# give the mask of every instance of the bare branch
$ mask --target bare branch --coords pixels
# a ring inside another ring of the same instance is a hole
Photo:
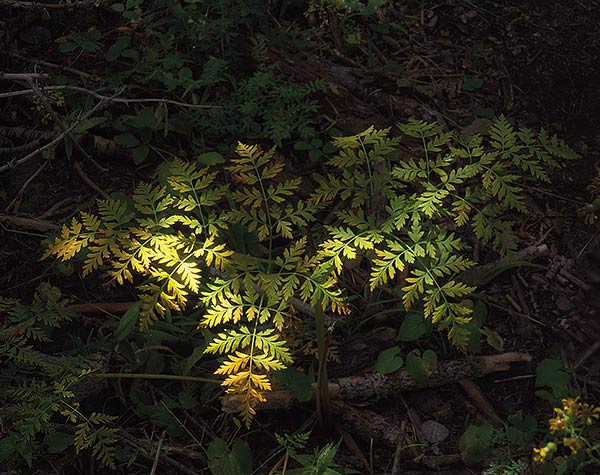
[[[83,122],[92,116],[113,99],[114,98],[107,97],[100,102],[89,111],[82,116],[72,124],[54,139],[48,143],[32,152],[24,157],[17,159],[15,158],[4,165],[0,167],[0,173],[13,168],[26,162],[52,147],[60,142]]]
[[[75,8],[86,8],[99,6],[102,2],[101,0],[87,1],[81,1],[69,3],[44,3],[27,1],[17,0],[0,0],[0,7],[18,8],[28,10],[43,10],[47,9],[54,10],[59,10]]]
[[[50,78],[47,74],[35,73],[8,73],[0,72],[0,80],[23,81],[29,82],[33,80],[46,80]],[[0,6],[2,1],[0,0]]]
[[[115,99],[111,99],[111,102],[127,104],[140,103],[163,103],[185,108],[198,109],[219,109],[223,106],[214,105],[192,104],[177,101],[169,99],[159,98],[117,98]],[[106,100],[110,97],[85,88],[76,86],[48,86],[41,89],[45,91],[56,90],[70,90],[85,93],[102,100]],[[0,93],[0,99],[17,96],[34,94],[36,92],[32,89],[25,89],[23,90],[15,91],[4,93]]]
[[[49,62],[44,60],[34,58],[30,58],[13,52],[8,53],[13,57],[25,62],[39,66],[41,66],[52,69],[73,74],[85,79],[88,79],[100,83],[105,82],[103,79],[93,75],[68,66],[65,66]]]

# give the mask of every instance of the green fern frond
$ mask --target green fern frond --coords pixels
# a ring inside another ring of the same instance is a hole
[[[139,184],[130,200],[120,199],[100,200],[97,213],[84,213],[71,221],[49,245],[45,255],[67,260],[81,254],[84,261],[84,274],[105,268],[113,283],[135,285],[140,297],[140,324],[144,328],[157,319],[186,310],[196,301],[201,308],[200,326],[219,329],[207,352],[223,358],[217,371],[227,392],[236,396],[243,419],[248,424],[271,387],[269,372],[289,365],[292,357],[282,334],[300,306],[296,299],[317,309],[346,315],[350,307],[343,283],[367,272],[370,291],[389,284],[401,287],[404,308],[423,307],[425,315],[461,349],[468,343],[472,310],[463,302],[475,289],[460,282],[457,275],[475,264],[462,254],[474,240],[504,254],[512,251],[518,246],[513,224],[526,209],[525,191],[533,180],[547,180],[552,169],[577,156],[559,138],[513,126],[504,116],[491,125],[489,136],[460,137],[437,124],[413,119],[398,126],[402,133],[421,143],[408,153],[389,129],[377,130],[373,126],[360,133],[334,139],[335,155],[327,161],[325,173],[308,178],[290,177],[283,157],[275,150],[239,143],[235,154],[222,167],[228,175],[222,179],[220,170],[175,160],[161,167],[157,183]],[[281,84],[270,92],[274,100],[284,98],[285,106],[262,117],[261,126],[280,141],[302,127],[310,133],[310,123],[290,125],[290,118],[300,116],[316,104],[305,107],[295,101],[324,86],[316,82],[298,90]],[[259,100],[270,89],[274,76],[269,68],[263,67],[239,88],[246,96],[243,116],[258,114]],[[36,361],[24,342],[15,340],[11,355]],[[27,337],[42,339],[41,326],[31,324]],[[303,195],[304,184],[315,190],[307,200]],[[450,230],[461,226],[460,236]]]
[[[77,451],[82,451],[91,448],[93,457],[98,460],[109,469],[115,469],[116,455],[117,429],[107,426],[117,418],[104,414],[93,412],[89,417],[77,425],[74,440],[74,445]]]

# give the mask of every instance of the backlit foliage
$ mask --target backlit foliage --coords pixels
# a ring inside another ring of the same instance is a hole
[[[115,418],[105,414],[93,413],[88,417],[81,409],[78,400],[82,382],[92,371],[95,359],[86,356],[52,355],[46,352],[53,343],[53,337],[74,317],[59,304],[60,293],[58,289],[43,284],[35,294],[33,303],[28,305],[14,299],[0,297],[0,418],[2,424],[2,450],[0,454],[0,464],[6,466],[19,459],[24,459],[30,466],[42,446],[42,438],[55,435],[70,436],[59,431],[52,422],[61,422],[75,434],[72,441],[64,446],[73,445],[77,453],[90,448],[93,457],[107,467],[115,468],[115,457],[116,429],[111,425]]]
[[[404,134],[417,140],[421,148],[416,157],[406,159],[401,152],[397,138],[390,138],[389,129],[381,130],[369,129],[355,136],[338,138],[334,143],[341,151],[327,164],[333,169],[329,174],[316,178],[318,186],[311,201],[332,208],[342,200],[344,206],[336,206],[335,224],[327,228],[329,238],[320,246],[319,257],[339,275],[345,260],[354,259],[360,253],[371,260],[369,286],[371,290],[391,282],[399,275],[403,293],[402,300],[407,310],[419,302],[423,303],[424,315],[447,331],[451,342],[462,349],[467,345],[468,332],[465,326],[470,320],[471,309],[460,302],[475,289],[457,280],[455,276],[475,263],[460,253],[466,247],[462,237],[470,235],[460,230],[468,227],[478,240],[505,254],[516,249],[516,239],[513,229],[513,218],[526,210],[523,188],[528,179],[548,181],[547,169],[558,166],[558,160],[576,158],[576,154],[561,141],[543,131],[536,135],[527,129],[516,130],[505,118],[500,118],[491,129],[490,136],[457,137],[434,124],[413,120],[398,126]]]
[[[116,284],[136,283],[141,298],[140,321],[142,328],[171,312],[181,312],[194,305],[204,308],[200,325],[220,330],[206,351],[224,357],[216,373],[223,376],[227,392],[240,396],[240,411],[247,424],[270,387],[269,373],[290,364],[293,358],[283,339],[286,325],[301,303],[342,314],[350,310],[340,281],[358,265],[368,267],[366,287],[373,291],[382,286],[396,287],[407,310],[421,305],[425,316],[447,332],[452,343],[461,349],[467,346],[471,309],[461,302],[475,289],[459,281],[461,272],[476,264],[465,255],[466,240],[476,239],[504,254],[515,250],[514,220],[527,209],[524,191],[529,180],[548,180],[548,170],[577,155],[556,137],[515,128],[503,117],[493,125],[489,136],[458,137],[435,124],[414,120],[399,125],[401,132],[417,145],[411,154],[390,131],[371,128],[357,135],[337,138],[333,144],[339,152],[327,162],[328,173],[305,179],[287,174],[285,159],[273,149],[263,151],[260,147],[241,144],[223,169],[201,167],[177,160],[160,169],[157,184],[140,183],[131,199],[100,200],[98,214],[84,213],[63,228],[44,254],[66,260],[81,255],[84,275],[102,267]]]

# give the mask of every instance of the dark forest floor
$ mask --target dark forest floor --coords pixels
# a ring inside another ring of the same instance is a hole
[[[393,426],[405,428],[405,440],[415,444],[402,457],[402,475],[457,475],[483,473],[481,468],[466,468],[460,458],[458,440],[469,423],[503,420],[512,413],[535,415],[540,430],[552,412],[548,402],[535,396],[535,366],[545,358],[558,358],[572,370],[571,383],[587,402],[600,404],[600,222],[585,224],[576,209],[590,201],[589,185],[600,156],[600,1],[496,1],[438,0],[423,3],[411,0],[396,7],[397,18],[411,18],[408,29],[383,50],[370,50],[379,64],[393,62],[401,67],[370,67],[361,53],[346,44],[341,52],[324,25],[322,36],[317,36],[295,1],[275,16],[280,20],[295,20],[311,47],[299,52],[270,48],[268,60],[280,63],[282,72],[301,82],[322,78],[336,85],[338,93],[320,97],[321,113],[337,118],[336,127],[345,133],[356,133],[368,126],[389,127],[412,116],[435,121],[470,134],[485,130],[492,115],[506,114],[522,124],[554,130],[583,157],[559,172],[552,182],[530,191],[532,214],[521,227],[523,247],[546,244],[547,249],[534,261],[545,269],[522,267],[501,273],[483,288],[491,303],[488,324],[502,340],[504,350],[530,354],[534,361],[515,365],[510,371],[476,379],[475,397],[456,384],[412,392],[356,407],[358,419],[344,425],[377,473],[389,473],[395,448],[377,439],[377,429],[368,420],[378,415]],[[50,281],[75,303],[130,301],[129,291],[108,289],[99,281],[82,281],[77,270],[60,276],[47,261],[40,261],[42,239],[78,209],[90,208],[98,195],[97,191],[130,193],[137,182],[151,175],[151,162],[136,167],[125,153],[95,159],[109,171],[103,172],[86,162],[84,175],[77,171],[58,148],[57,160],[24,185],[40,169],[41,161],[34,160],[0,175],[0,296],[30,300],[39,282]],[[0,72],[56,72],[37,60],[43,60],[102,77],[102,65],[81,57],[67,59],[57,51],[56,39],[88,28],[109,29],[114,19],[99,9],[49,9],[51,20],[44,20],[34,11],[12,8],[0,0]],[[330,375],[340,377],[372,367],[379,352],[395,342],[397,328],[393,317],[384,316],[373,325],[338,342],[342,364],[331,364]],[[17,147],[30,141],[27,135],[7,138],[6,128],[46,130],[22,98],[0,99],[0,141],[0,147]],[[265,451],[270,434],[297,426],[312,411],[310,403],[297,410],[260,414],[249,440],[250,447]],[[0,465],[0,473],[94,473],[82,463],[56,458],[27,472],[6,472]],[[441,443],[420,448],[419,424],[432,419],[449,430],[449,436]],[[360,457],[343,443],[336,461],[367,474]],[[216,404],[203,414],[213,432],[229,432]],[[207,473],[201,462],[172,455],[196,473]],[[530,474],[531,446],[511,456],[525,460]],[[15,82],[0,81],[0,92],[15,91]],[[161,473],[183,473],[180,469],[161,464]],[[103,388],[94,398],[108,398],[112,389]],[[0,167],[14,156],[1,154]],[[492,408],[489,414],[481,409],[486,400]],[[82,177],[87,175],[95,183],[96,191]],[[592,429],[596,444],[600,439],[597,427]],[[600,467],[592,467],[588,473],[600,473]],[[360,351],[359,365],[352,359]],[[119,473],[149,473],[142,470]],[[49,38],[34,39],[35,33]]]

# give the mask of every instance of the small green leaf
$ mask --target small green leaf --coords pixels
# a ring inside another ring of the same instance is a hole
[[[325,143],[322,149],[322,152],[325,154],[329,154],[333,153],[337,151],[337,148],[332,144],[328,142],[329,143]]]
[[[94,117],[84,121],[77,126],[73,131],[74,134],[81,134],[107,121],[106,117]]]
[[[250,475],[252,472],[253,463],[252,456],[252,452],[250,448],[246,442],[240,439],[235,439],[232,445],[231,451],[231,455],[235,460],[239,469],[238,475]]]
[[[374,368],[375,371],[383,374],[387,374],[392,373],[400,369],[404,362],[403,358],[397,355],[402,351],[399,347],[395,346],[387,349],[381,352],[378,356],[377,361]]]
[[[64,53],[68,53],[73,51],[77,48],[77,44],[76,44],[72,42],[67,42],[59,45],[58,50],[59,52]]]
[[[425,362],[432,367],[436,365],[437,365],[438,360],[437,355],[434,351],[430,350],[425,350],[422,357]]]
[[[309,159],[313,161],[318,161],[321,156],[322,155],[320,150],[316,149],[313,149],[309,151]]]
[[[207,455],[209,459],[214,459],[221,458],[228,449],[226,442],[220,438],[215,438],[209,445],[207,449]]]
[[[422,312],[412,310],[408,312],[403,320],[398,332],[398,340],[406,342],[416,341],[422,336],[426,334],[429,330],[428,325],[423,316]]]
[[[141,146],[134,148],[132,152],[132,156],[134,164],[138,165],[144,161],[148,156],[149,155],[150,147],[146,145],[141,145]]]
[[[510,443],[520,446],[525,446],[529,444],[534,440],[537,428],[537,421],[533,416],[527,415],[523,418],[517,415],[512,415],[508,417],[508,421],[511,425],[506,430],[506,436]]]
[[[139,14],[135,11],[125,11],[122,16],[123,16],[124,19],[131,20],[135,20],[139,18]]]
[[[91,40],[85,40],[87,41],[83,41],[80,43],[80,47],[85,51],[90,52],[94,52],[99,48],[99,44],[95,41]]]
[[[128,336],[135,327],[138,320],[139,314],[140,302],[136,302],[128,308],[121,318],[118,325],[113,334],[116,343],[118,343]]]
[[[116,3],[111,6],[111,9],[116,12],[121,13],[125,11],[125,6],[121,3]]]
[[[479,89],[483,86],[484,82],[482,79],[474,77],[465,77],[463,80],[463,90],[469,92],[474,91]]]
[[[198,361],[200,361],[205,354],[206,344],[205,342],[201,342],[199,345],[194,348],[191,355],[187,357],[183,366],[183,374],[185,375],[190,373],[191,369],[195,366]]]
[[[312,149],[313,148],[312,146],[309,142],[301,141],[297,141],[294,145],[294,149],[296,150],[303,151],[307,151]]]
[[[195,398],[191,391],[183,391],[178,394],[178,400],[182,407],[186,410],[190,410],[194,409],[199,406],[199,401]]]
[[[74,443],[74,436],[71,434],[63,432],[53,432],[48,434],[44,438],[44,443],[48,448],[48,453],[59,453],[63,451]]]
[[[487,424],[482,426],[474,425],[470,425],[460,438],[459,447],[463,462],[467,465],[472,465],[476,463],[488,460],[492,453],[493,449],[493,440],[494,430],[491,425]]]
[[[561,361],[556,359],[545,359],[536,367],[536,387],[542,387],[547,386],[551,388],[553,393],[556,398],[567,396],[570,379],[569,373],[565,371]]]
[[[114,136],[114,142],[126,148],[132,148],[137,147],[140,143],[137,137],[130,133],[126,133],[122,134]]]
[[[4,462],[6,460],[16,451],[16,447],[18,439],[18,434],[12,432],[5,436],[0,439],[0,462]]]
[[[408,354],[406,364],[407,362],[407,371],[417,382],[421,384],[425,383],[431,374],[434,366],[437,364],[437,355],[431,350],[427,350],[421,355],[420,350],[413,350]]]
[[[483,327],[480,331],[482,335],[486,336],[486,340],[489,346],[493,348],[497,351],[500,352],[504,351],[503,342],[502,340],[494,331],[487,327]]]
[[[346,35],[345,40],[345,42],[351,45],[360,45],[363,41],[362,36],[359,31],[357,31]]]
[[[413,84],[410,80],[405,78],[401,78],[396,81],[396,84],[398,88],[410,88],[414,85]]]
[[[125,58],[131,59],[135,61],[139,60],[139,54],[137,50],[130,48],[128,48],[122,51],[121,55],[124,59]]]
[[[207,166],[224,163],[225,161],[224,157],[219,153],[215,151],[210,151],[200,154],[197,158],[197,162]]]
[[[309,401],[313,395],[312,378],[298,370],[292,367],[273,372],[274,377],[290,388],[294,397],[299,401],[304,402]]]
[[[183,80],[189,80],[193,79],[193,72],[190,68],[186,67],[184,67],[179,70],[179,78]]]
[[[131,39],[129,36],[123,36],[118,38],[114,44],[110,47],[106,55],[106,59],[111,62],[114,61],[120,57],[122,52],[130,45]]]

